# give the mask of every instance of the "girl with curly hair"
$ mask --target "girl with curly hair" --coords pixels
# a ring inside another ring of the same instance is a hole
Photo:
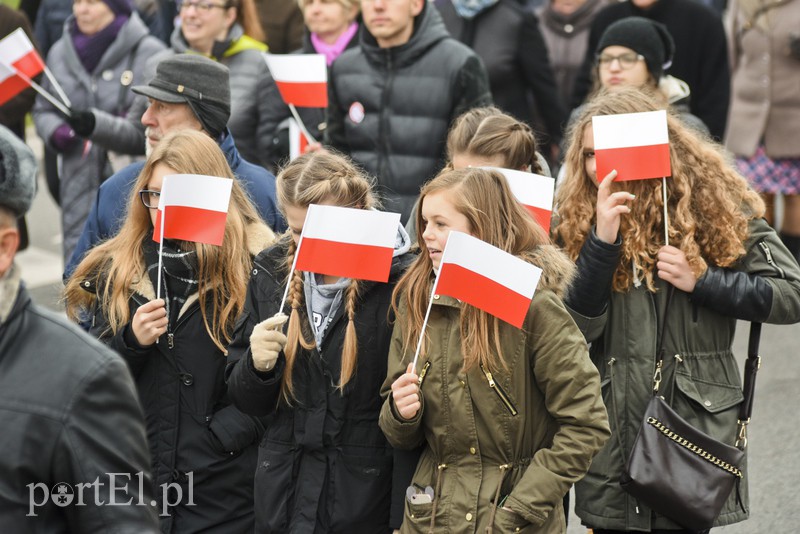
[[[236,321],[244,308],[247,283],[254,255],[274,241],[274,233],[265,225],[234,175],[218,145],[205,133],[183,130],[165,137],[150,155],[132,190],[127,215],[119,234],[91,250],[69,278],[65,291],[68,315],[76,319],[88,310],[93,310],[91,332],[122,355],[133,374],[146,419],[157,502],[172,502],[176,494],[167,492],[175,485],[185,491],[190,488],[194,497],[163,510],[161,526],[163,532],[191,532],[217,529],[232,533],[252,532],[254,523],[252,483],[257,456],[257,441],[264,428],[262,420],[244,414],[230,404],[224,381],[227,349]],[[153,229],[163,177],[173,174],[201,174],[234,179],[222,246],[164,239],[162,276],[158,277],[159,245],[153,241]],[[159,277],[163,298],[156,298]]]
[[[417,238],[423,250],[399,282],[392,298],[397,319],[389,355],[389,372],[380,392],[385,399],[379,424],[393,446],[404,449],[424,446],[410,487],[425,496],[407,499],[401,532],[566,532],[563,496],[585,472],[591,460],[609,435],[606,414],[599,395],[599,377],[588,357],[585,341],[560,300],[574,272],[574,264],[558,249],[513,195],[504,176],[497,171],[472,168],[444,171],[422,188]],[[451,231],[465,232],[543,269],[543,273],[522,328],[514,327],[481,310],[450,297],[435,294],[416,370],[413,361],[445,243]]]
[[[652,392],[660,320],[664,320],[664,353],[672,356],[663,369],[662,384],[674,384],[674,388],[661,388],[674,409],[696,427],[730,445],[736,441],[737,417],[742,395],[738,366],[731,349],[737,319],[784,324],[800,321],[800,268],[763,217],[765,205],[734,168],[722,149],[670,113],[668,120],[672,176],[666,179],[668,217],[664,220],[662,180],[614,181],[616,172],[596,177],[592,116],[659,110],[657,101],[641,91],[627,90],[601,95],[585,107],[571,132],[571,143],[566,156],[566,178],[555,199],[559,221],[553,235],[579,268],[565,303],[591,345],[591,356],[603,379],[603,395],[612,425],[612,438],[594,460],[587,476],[576,485],[576,514],[597,533],[636,531],[682,531],[677,524],[655,513],[623,491],[618,482]],[[723,525],[744,520],[746,515],[732,494],[715,524]],[[668,227],[669,245],[665,244],[664,227]],[[667,311],[668,293],[674,292]],[[741,493],[746,509],[747,491]]]
[[[388,284],[297,271],[290,273],[309,205],[320,204],[370,210],[378,208],[371,182],[345,157],[326,152],[313,152],[294,159],[280,172],[277,180],[278,202],[290,228],[280,241],[259,255],[251,276],[245,316],[231,345],[228,385],[234,404],[247,413],[272,417],[261,443],[255,485],[257,532],[388,532],[394,453],[377,425],[381,402],[378,392],[386,373],[391,330],[389,309],[392,290],[408,262],[410,239],[400,225]],[[288,317],[279,313],[286,282],[290,283],[287,302],[291,310],[286,335],[280,330]]]

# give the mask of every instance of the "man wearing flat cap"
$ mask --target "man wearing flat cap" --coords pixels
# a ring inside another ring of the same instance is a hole
[[[79,330],[67,320],[32,303],[13,260],[20,240],[15,221],[30,208],[36,189],[36,165],[33,153],[8,129],[0,125],[0,430],[0,523],[4,532],[158,532],[157,509],[146,504],[108,507],[109,503],[149,503],[153,499],[149,455],[142,412],[128,367],[119,355]]]
[[[265,222],[278,234],[287,228],[277,208],[275,184],[275,177],[266,170],[244,160],[236,149],[232,135],[226,126],[231,111],[229,75],[227,67],[202,56],[191,54],[179,54],[168,57],[157,64],[155,77],[145,86],[135,86],[131,90],[148,98],[149,106],[140,120],[145,127],[146,150],[148,154],[167,133],[181,129],[191,129],[205,132],[218,142],[232,170],[247,191]],[[136,162],[118,172],[100,186],[97,197],[72,256],[69,260],[64,275],[66,280],[88,251],[101,241],[109,238],[117,233],[125,217],[126,205],[136,178],[144,166],[144,162]]]

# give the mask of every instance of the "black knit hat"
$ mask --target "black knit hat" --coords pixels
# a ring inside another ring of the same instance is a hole
[[[602,35],[596,49],[598,55],[606,48],[610,46],[622,46],[633,50],[644,57],[648,70],[657,80],[663,75],[663,71],[670,67],[675,49],[674,41],[667,28],[663,24],[641,17],[627,17],[610,25]]]

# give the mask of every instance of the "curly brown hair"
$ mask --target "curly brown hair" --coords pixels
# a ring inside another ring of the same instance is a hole
[[[668,124],[672,177],[667,179],[669,243],[683,251],[695,275],[702,275],[709,264],[720,267],[730,267],[745,253],[744,242],[748,236],[748,221],[764,214],[764,203],[735,169],[721,146],[687,126],[676,115],[668,114]],[[553,236],[572,259],[576,259],[591,229],[596,223],[597,182],[588,175],[585,163],[584,134],[594,116],[661,110],[658,100],[646,91],[631,89],[613,93],[601,93],[586,106],[569,133],[570,144],[565,159],[565,179],[556,196],[557,225]],[[612,191],[627,191],[637,196],[631,204],[631,213],[622,217],[619,233],[623,237],[620,261],[613,278],[613,291],[627,291],[637,274],[651,291],[655,291],[654,277],[658,250],[664,245],[664,233],[662,180],[638,180],[612,184]]]

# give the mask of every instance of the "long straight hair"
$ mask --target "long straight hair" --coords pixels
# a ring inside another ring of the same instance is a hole
[[[372,209],[378,206],[370,180],[352,164],[348,158],[337,154],[318,152],[303,155],[293,160],[282,169],[277,178],[277,195],[279,208],[285,212],[287,206],[306,208],[311,204],[326,203],[338,206],[362,209]],[[311,350],[316,346],[308,321],[303,321],[299,312],[303,305],[303,274],[296,270],[291,277],[287,300],[291,308],[287,331],[287,344],[285,348],[286,368],[283,374],[282,392],[286,401],[290,402],[293,395],[292,370],[300,349]],[[355,374],[357,361],[357,338],[354,320],[361,287],[359,280],[352,280],[346,290],[344,302],[348,319],[341,358],[341,371],[338,387],[341,392]],[[294,241],[290,240],[285,271],[290,272],[296,250]]]
[[[186,250],[194,249],[197,253],[200,309],[207,332],[217,347],[225,353],[236,319],[243,308],[252,260],[246,244],[245,228],[248,224],[262,221],[249,198],[233,174],[219,146],[204,133],[187,130],[181,130],[164,137],[147,160],[132,189],[128,202],[127,215],[119,233],[91,250],[78,266],[68,281],[65,290],[67,314],[77,320],[82,310],[91,308],[99,297],[112,334],[119,332],[131,319],[129,301],[135,286],[147,277],[143,248],[144,240],[151,237],[153,229],[149,211],[140,200],[139,191],[146,188],[156,166],[163,165],[178,173],[207,175],[231,178],[234,182],[222,246],[183,242],[181,246]],[[82,285],[89,280],[96,288],[96,294],[85,291]]]
[[[420,206],[416,216],[417,242],[424,243],[425,223],[421,217],[426,196],[439,193],[445,193],[457,212],[464,215],[468,222],[471,235],[507,252],[532,263],[537,247],[551,243],[549,237],[515,198],[504,176],[500,172],[476,168],[444,170],[421,189]],[[422,324],[432,289],[432,260],[428,254],[420,254],[399,281],[393,293],[392,306],[403,333],[403,347],[406,354],[414,348],[422,332]],[[502,354],[499,327],[501,320],[472,306],[464,306],[461,311],[460,326],[465,369],[468,370],[478,364],[483,364],[493,371],[507,367]],[[427,338],[423,346],[427,348]]]

